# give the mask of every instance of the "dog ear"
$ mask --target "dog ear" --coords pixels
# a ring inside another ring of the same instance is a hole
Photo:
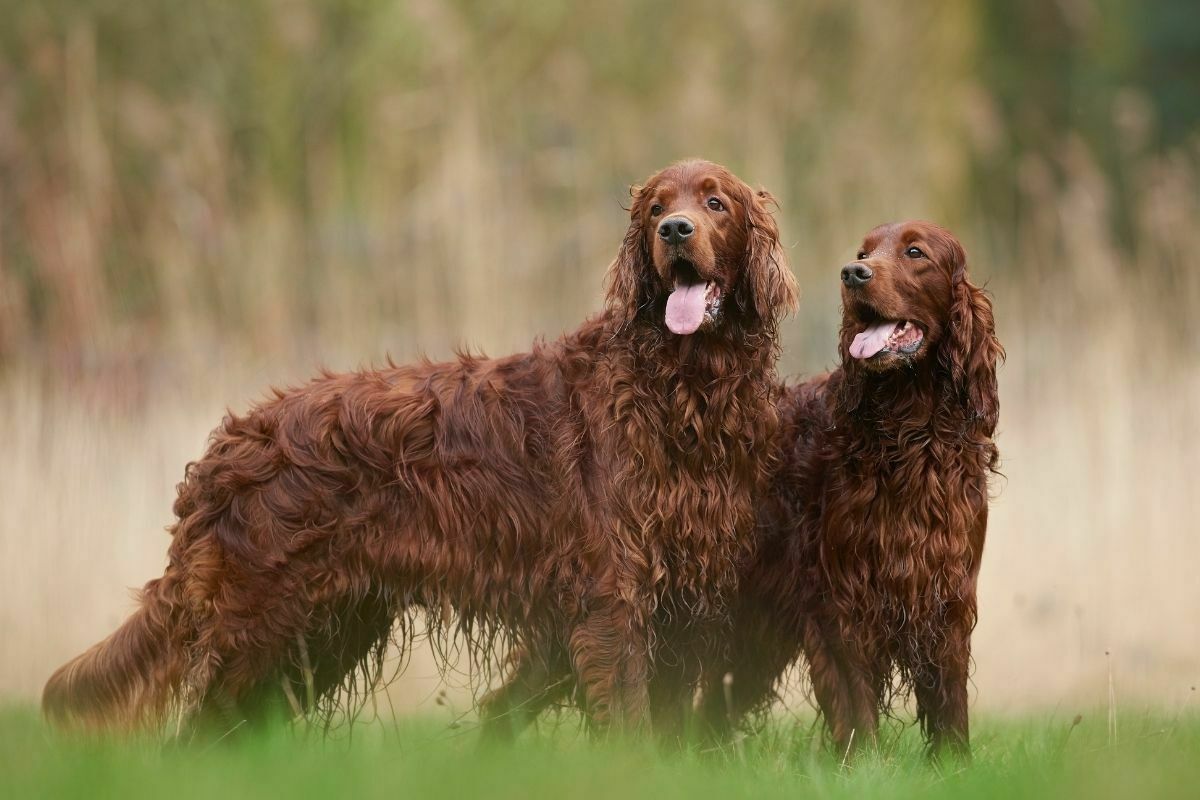
[[[957,260],[952,275],[952,298],[947,342],[941,356],[942,366],[949,373],[954,390],[967,409],[971,418],[980,421],[986,434],[990,437],[994,432],[998,421],[999,403],[996,366],[1003,360],[1005,353],[996,335],[991,300],[984,290],[970,283],[966,274],[965,256],[960,247],[955,254]]]
[[[606,307],[623,325],[632,322],[640,311],[648,307],[653,296],[653,273],[650,254],[646,242],[643,207],[647,193],[644,187],[633,186],[630,190],[632,201],[630,211],[631,221],[617,255],[608,270],[606,281]]]
[[[761,320],[772,322],[783,316],[796,310],[799,294],[798,285],[788,265],[786,256],[780,243],[778,228],[770,207],[777,206],[775,199],[765,190],[753,191],[747,187],[744,192],[743,202],[747,216],[747,249],[746,270],[743,280],[749,295],[749,303],[742,303],[751,307]]]

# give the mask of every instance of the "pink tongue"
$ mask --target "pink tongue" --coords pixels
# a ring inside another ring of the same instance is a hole
[[[673,332],[680,335],[686,335],[695,332],[703,321],[706,305],[705,297],[707,289],[707,283],[682,284],[677,282],[674,289],[668,298],[666,306],[666,325]]]
[[[879,352],[900,323],[895,321],[889,321],[870,326],[864,331],[856,335],[850,347],[850,354],[857,359],[869,358]]]

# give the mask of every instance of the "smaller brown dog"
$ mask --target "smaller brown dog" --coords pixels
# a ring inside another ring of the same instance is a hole
[[[790,389],[783,403],[786,460],[761,515],[763,537],[757,558],[745,577],[728,664],[710,677],[705,694],[705,717],[717,732],[771,699],[786,668],[801,654],[807,657],[814,693],[839,754],[875,740],[880,714],[889,712],[896,691],[915,693],[919,720],[933,750],[969,751],[968,684],[971,633],[976,620],[976,585],[988,514],[988,482],[999,461],[993,438],[998,414],[996,367],[1004,352],[995,336],[991,304],[985,293],[968,281],[964,249],[950,232],[930,223],[908,222],[877,227],[867,235],[854,261],[841,269],[843,316],[840,340],[841,368]]]

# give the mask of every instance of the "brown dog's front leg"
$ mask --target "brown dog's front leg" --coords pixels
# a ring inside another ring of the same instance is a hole
[[[806,626],[804,646],[814,693],[830,734],[838,759],[849,759],[865,747],[877,744],[879,720],[879,701],[882,682],[886,677],[870,655],[838,640],[833,632],[837,626],[831,621],[818,622],[814,620]]]
[[[624,603],[615,600],[588,614],[583,623],[576,627],[570,638],[571,660],[575,674],[583,693],[592,728],[597,732],[616,730],[637,734],[644,732],[649,722],[648,676],[649,672],[649,636],[644,622]]]
[[[961,757],[970,757],[968,708],[969,702],[970,631],[968,623],[959,622],[949,630],[937,656],[931,662],[924,674],[917,676],[915,691],[919,720],[926,737],[930,755],[935,758],[945,752]]]
[[[956,599],[945,607],[943,635],[925,659],[929,666],[926,674],[917,676],[916,695],[919,719],[927,739],[930,755],[936,758],[945,751],[962,758],[970,758],[969,707],[970,644],[972,632],[977,618],[977,579],[985,540],[988,513],[985,505],[979,513],[971,529],[968,539],[970,549],[964,578],[956,593]]]

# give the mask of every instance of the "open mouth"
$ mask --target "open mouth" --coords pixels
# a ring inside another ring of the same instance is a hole
[[[720,311],[721,289],[714,281],[708,281],[702,278],[692,263],[681,258],[673,264],[674,287],[667,300],[665,321],[669,330],[678,335],[687,335],[695,332],[705,323],[716,318]]]
[[[868,324],[866,329],[856,335],[850,346],[850,356],[860,360],[873,358],[885,353],[900,355],[911,355],[919,349],[924,339],[924,333],[918,325],[908,320],[885,320]]]

